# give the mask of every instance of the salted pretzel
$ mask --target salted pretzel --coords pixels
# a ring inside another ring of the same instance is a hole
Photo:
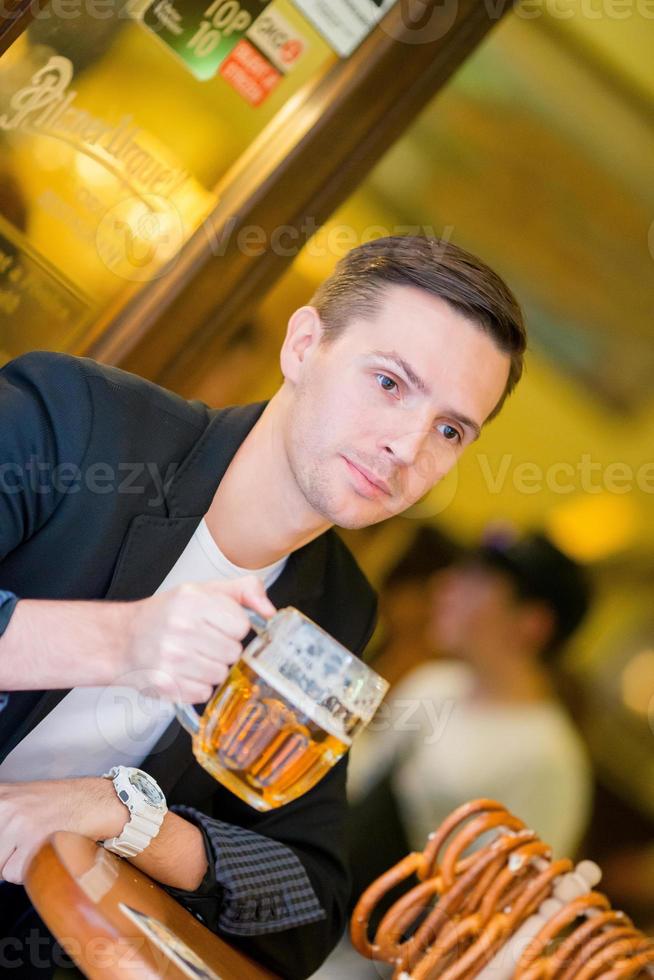
[[[373,883],[360,898],[351,920],[351,942],[362,956],[394,964],[393,980],[618,980],[654,976],[654,941],[638,931],[623,913],[612,909],[606,896],[592,890],[602,874],[592,862],[582,862],[575,871],[570,859],[551,861],[551,849],[520,821],[495,800],[479,799],[456,809],[429,839],[423,852],[412,852]],[[373,936],[369,937],[369,919],[385,895],[404,882],[408,889],[385,913]]]

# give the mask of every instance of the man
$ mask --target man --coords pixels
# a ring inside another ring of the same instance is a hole
[[[351,812],[355,889],[359,894],[377,876],[411,850],[422,850],[428,837],[449,813],[472,798],[498,799],[550,844],[556,857],[573,857],[585,828],[590,802],[590,771],[582,742],[556,694],[551,668],[558,653],[583,620],[589,605],[589,588],[584,571],[542,534],[531,535],[510,544],[481,547],[448,571],[439,573],[433,588],[428,639],[440,657],[413,669],[389,695],[376,726],[381,730],[366,733],[353,751],[350,794],[357,800]]]
[[[432,526],[420,524],[413,530],[413,537],[406,550],[385,574],[380,584],[378,602],[380,626],[367,653],[371,666],[386,679],[392,689],[407,673],[433,655],[427,640],[427,625],[431,617],[430,598],[434,577],[453,563],[462,550],[454,541]],[[379,642],[374,644],[378,632]]]
[[[344,927],[348,887],[344,838],[345,764],[338,765],[314,790],[280,810],[257,814],[217,784],[193,759],[189,737],[164,713],[140,741],[126,721],[118,732],[107,721],[107,685],[147,685],[169,699],[203,702],[238,656],[249,626],[243,605],[270,616],[273,606],[294,604],[350,648],[361,654],[374,627],[374,594],[331,526],[360,528],[410,507],[446,473],[499,408],[520,377],[526,336],[519,308],[505,284],[480,261],[448,243],[412,237],[375,240],[349,253],[307,306],[292,314],[281,353],[282,385],[270,402],[218,411],[182,399],[134,376],[81,359],[45,353],[28,354],[5,366],[0,391],[5,490],[0,501],[0,585],[4,590],[4,634],[0,639],[0,691],[71,688],[71,693],[12,694],[0,720],[6,760],[0,767],[0,875],[18,886],[31,851],[56,829],[76,830],[98,840],[121,838],[128,815],[104,770],[124,761],[156,778],[169,806],[157,835],[131,861],[164,884],[205,922],[285,977],[306,977],[322,961]]]

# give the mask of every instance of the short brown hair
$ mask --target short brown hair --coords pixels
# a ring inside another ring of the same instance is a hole
[[[499,350],[510,355],[511,362],[508,380],[504,393],[488,419],[495,417],[521,377],[527,340],[523,314],[515,297],[504,281],[483,262],[465,250],[445,240],[420,236],[392,236],[373,240],[353,249],[339,261],[332,275],[320,285],[310,302],[317,310],[325,327],[325,342],[335,338],[354,316],[372,317],[379,311],[385,288],[392,284],[416,287],[443,299],[493,338]]]

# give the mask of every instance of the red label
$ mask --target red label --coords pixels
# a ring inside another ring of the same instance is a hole
[[[290,39],[281,46],[279,53],[280,57],[284,64],[289,66],[293,64],[300,56],[303,52],[304,48],[303,42],[298,39]]]
[[[220,75],[242,96],[253,106],[259,106],[277,85],[282,76],[280,72],[268,61],[245,39],[241,39],[220,67]]]

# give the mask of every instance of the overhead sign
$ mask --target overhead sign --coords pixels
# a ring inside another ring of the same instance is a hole
[[[348,57],[370,33],[390,8],[396,4],[398,0],[292,0],[294,5],[313,25],[338,55]]]
[[[213,78],[221,65],[268,6],[270,0],[151,0],[142,16],[142,22],[181,58],[194,75],[202,81]]]
[[[306,38],[278,12],[272,5],[264,11],[254,22],[247,32],[247,36],[280,72],[286,73],[291,69],[304,53],[308,46]]]

